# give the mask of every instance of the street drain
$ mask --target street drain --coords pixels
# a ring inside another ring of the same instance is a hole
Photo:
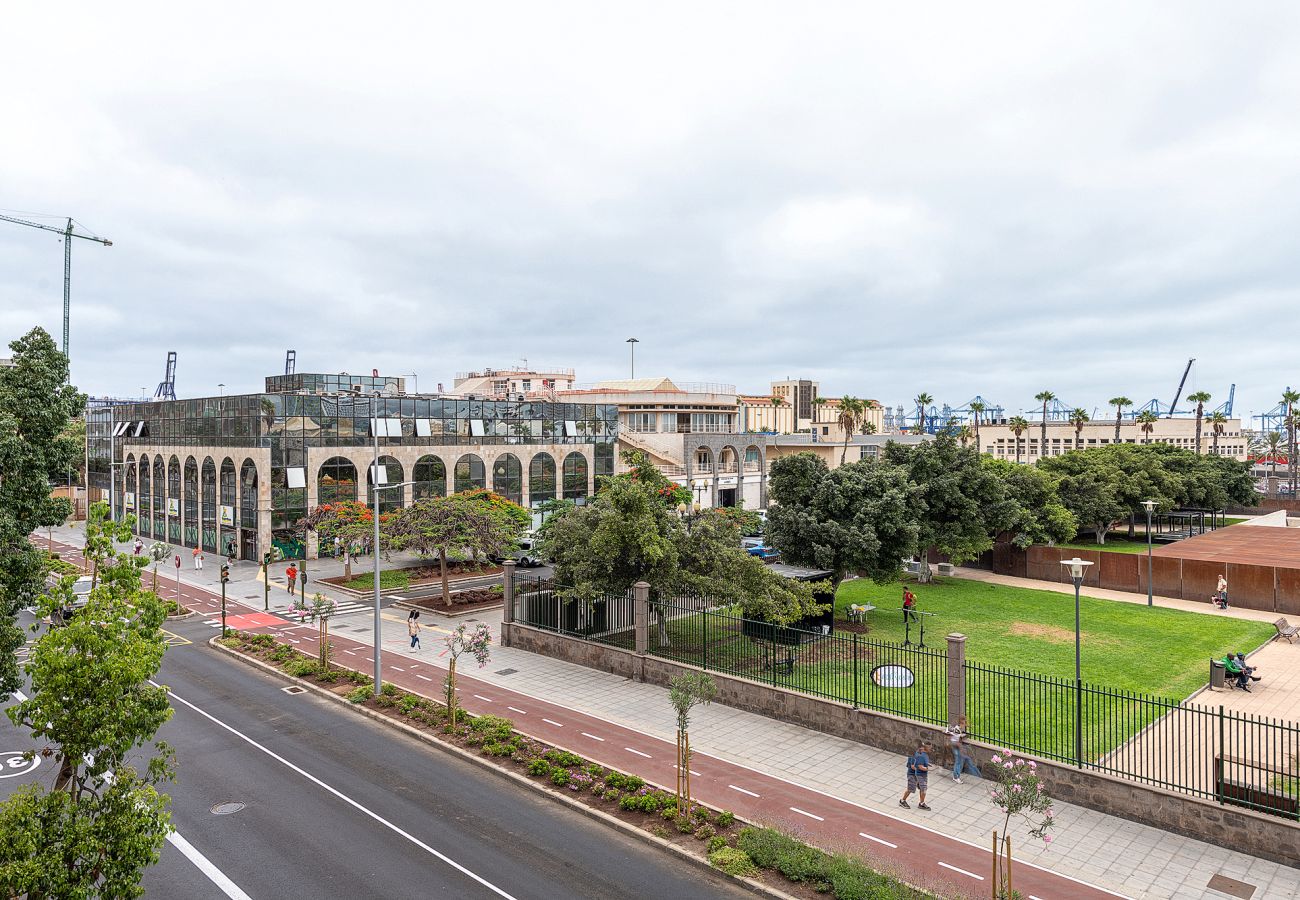
[[[236,813],[246,808],[242,802],[230,801],[219,803],[210,808],[213,815],[228,815]]]
[[[503,676],[507,675],[516,674],[518,670],[511,668],[507,668],[502,670],[497,671],[495,674]]]
[[[282,688],[282,691],[288,694],[296,694],[305,693],[307,689],[304,687],[295,685]]]
[[[1256,890],[1256,886],[1215,873],[1207,884],[1208,888],[1245,900],[1249,900]]]

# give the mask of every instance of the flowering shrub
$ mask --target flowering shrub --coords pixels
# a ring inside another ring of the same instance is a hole
[[[1030,825],[1029,835],[1050,844],[1051,836],[1047,833],[1055,824],[1051,798],[1047,795],[1043,780],[1034,761],[1020,758],[1008,752],[998,752],[991,757],[991,765],[985,769],[996,783],[990,793],[991,800],[1004,815],[1003,834],[1007,832],[1011,817],[1017,816]]]
[[[480,668],[486,665],[490,657],[491,634],[486,624],[479,623],[472,632],[468,631],[466,623],[462,623],[444,639],[450,657],[447,676],[444,683],[446,694],[446,706],[452,728],[456,723],[457,706],[455,692],[456,664],[459,656],[467,652],[474,657]]]

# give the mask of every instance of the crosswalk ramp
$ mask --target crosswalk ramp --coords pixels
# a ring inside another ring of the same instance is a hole
[[[346,600],[336,602],[335,612],[331,618],[335,618],[363,613],[373,613],[373,602]],[[299,619],[299,614],[291,610],[286,609],[277,612],[287,618],[294,620]],[[311,615],[302,616],[306,620],[311,620]]]

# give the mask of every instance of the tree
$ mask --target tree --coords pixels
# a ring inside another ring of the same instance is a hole
[[[1035,762],[1014,756],[1008,751],[1000,751],[992,756],[990,760],[995,786],[990,794],[991,801],[1004,816],[1003,830],[994,832],[994,861],[992,895],[995,900],[1010,900],[1021,895],[1012,889],[1012,863],[1009,825],[1011,817],[1016,816],[1029,826],[1028,835],[1050,844],[1051,836],[1047,833],[1055,825],[1051,799],[1045,789],[1045,782],[1039,773]]]
[[[1296,403],[1300,403],[1300,392],[1289,388],[1282,393],[1281,402],[1284,408],[1283,424],[1287,432],[1287,437],[1289,481],[1293,497],[1296,490],[1296,459],[1297,445],[1296,422],[1293,414]]]
[[[310,512],[309,518],[314,519],[319,540],[338,543],[345,555],[345,579],[352,578],[352,547],[373,539],[374,520],[373,511],[366,505],[356,501],[346,500],[323,505]]]
[[[849,443],[853,434],[861,422],[864,411],[863,402],[853,397],[846,395],[840,401],[837,422],[844,434],[844,444],[841,461],[842,466],[845,462]]]
[[[149,556],[152,561],[152,582],[151,589],[155,594],[157,590],[158,567],[165,560],[173,553],[171,546],[164,542],[158,541],[152,544],[149,550]]]
[[[812,401],[815,410],[814,417],[814,421],[818,422],[822,421],[822,416],[824,408],[828,401],[828,398],[821,396],[817,396]]]
[[[918,409],[918,433],[924,433],[926,429],[926,406],[933,404],[933,398],[929,393],[921,392],[915,399]]]
[[[1048,390],[1044,390],[1035,395],[1035,399],[1042,403],[1042,412],[1039,460],[1046,457],[1047,438],[1048,404],[1056,399],[1056,395],[1052,392]]]
[[[1082,449],[1081,438],[1083,428],[1090,420],[1089,414],[1083,408],[1075,408],[1070,412],[1069,423],[1074,427],[1075,433],[1075,450]]]
[[[691,710],[697,705],[710,704],[717,694],[716,684],[711,676],[704,673],[689,673],[669,679],[669,698],[676,714],[677,736],[677,781],[678,815],[689,819],[691,815],[690,767],[691,753],[688,730]]]
[[[1158,420],[1158,416],[1152,410],[1145,410],[1137,415],[1135,420],[1146,437],[1145,443],[1150,444],[1151,440],[1151,435]]]
[[[1265,438],[1269,460],[1270,471],[1268,489],[1269,496],[1273,497],[1277,495],[1276,472],[1277,457],[1281,449],[1283,437],[1279,431],[1271,431]]]
[[[916,522],[914,489],[903,470],[881,461],[866,459],[852,462],[831,471],[814,454],[802,453],[773,461],[770,476],[770,496],[775,501],[768,511],[768,540],[790,563],[832,571],[833,590],[850,573],[858,573],[884,585],[898,579],[902,559],[916,548],[919,528]]]
[[[1003,525],[1003,531],[1011,535],[1011,542],[1022,549],[1034,544],[1049,544],[1063,543],[1073,539],[1077,532],[1078,524],[1074,516],[1062,502],[1058,490],[1058,479],[1039,467],[1014,464],[1008,461],[984,456],[980,462],[1001,480],[1005,488],[1004,509],[993,511],[990,518]]]
[[[161,600],[141,587],[142,558],[98,551],[100,535],[92,534],[89,543],[101,578],[84,608],[63,627],[51,629],[38,640],[24,668],[32,680],[31,698],[5,710],[12,722],[45,743],[39,753],[53,758],[58,770],[51,790],[34,785],[21,788],[0,806],[0,893],[8,897],[136,897],[144,893],[139,881],[146,867],[156,862],[170,828],[165,796],[156,787],[174,775],[174,760],[169,746],[152,738],[172,713],[165,688],[152,686],[167,644],[160,629],[165,613]],[[43,603],[47,614],[71,599],[70,578]],[[151,742],[153,754],[143,774],[130,763],[128,756]],[[129,531],[133,516],[124,526],[106,523],[107,509],[101,508],[87,528]]]
[[[1015,439],[1015,450],[1017,463],[1021,462],[1021,439],[1023,434],[1027,431],[1030,426],[1028,421],[1021,416],[1018,415],[1013,417],[1009,420],[1009,427],[1013,434]]]
[[[469,491],[447,496],[426,497],[391,514],[386,526],[391,546],[396,549],[412,551],[423,557],[437,556],[439,562],[443,601],[452,603],[447,566],[448,553],[458,551],[468,551],[475,557],[481,554],[489,556],[501,555],[514,546],[522,530],[514,515],[494,512],[490,503]]]
[[[1212,454],[1217,456],[1219,453],[1219,443],[1221,435],[1226,431],[1226,425],[1229,419],[1224,412],[1217,410],[1208,415],[1207,420],[1211,424],[1212,440]]]
[[[1185,489],[1182,479],[1173,472],[1162,457],[1165,452],[1178,450],[1172,447],[1140,446],[1122,444],[1093,448],[1040,461],[1039,468],[1059,478],[1059,494],[1064,505],[1073,513],[1081,528],[1094,531],[1097,544],[1104,544],[1107,532],[1118,522],[1132,515],[1145,499],[1155,500],[1160,509],[1168,510],[1178,505]]]
[[[469,653],[482,669],[490,659],[491,634],[487,625],[481,622],[475,626],[474,631],[469,631],[466,623],[462,623],[445,637],[448,659],[448,671],[444,684],[449,726],[455,728],[458,707],[456,697],[456,670],[458,658],[465,653]]]
[[[1195,444],[1195,452],[1199,455],[1202,451],[1202,427],[1204,412],[1204,404],[1210,400],[1212,396],[1207,392],[1203,391],[1199,391],[1187,395],[1187,401],[1196,403]]]
[[[981,464],[979,454],[958,444],[949,434],[939,434],[933,441],[911,446],[890,443],[885,449],[884,462],[902,469],[912,485],[913,511],[918,530],[913,552],[922,562],[919,579],[923,582],[930,581],[930,568],[925,563],[931,548],[958,564],[975,557],[992,547],[992,539],[1010,523],[1006,516],[1004,485],[994,472]]]
[[[84,396],[65,382],[68,375],[68,362],[47,333],[38,327],[11,344],[13,367],[0,368],[0,702],[21,684],[15,652],[23,643],[23,634],[14,621],[18,608],[35,604],[42,591],[45,571],[42,555],[28,539],[38,529],[64,523],[72,512],[67,499],[51,497],[47,474],[67,470],[83,455],[84,447],[73,444],[67,433],[71,420],[84,406]]]
[[[1121,439],[1120,434],[1124,407],[1133,406],[1133,401],[1126,397],[1121,395],[1110,399],[1108,404],[1116,408],[1115,431],[1114,442],[1119,443]]]
[[[773,433],[779,433],[778,420],[778,411],[786,402],[784,398],[778,395],[774,395],[769,399],[773,409],[773,420],[772,429]]]
[[[969,404],[969,408],[972,415],[973,425],[973,437],[975,444],[977,450],[981,450],[980,437],[981,418],[986,409],[986,404],[979,400],[974,400]]]
[[[973,439],[973,431],[971,427],[967,425],[962,425],[957,430],[956,436],[964,449]]]

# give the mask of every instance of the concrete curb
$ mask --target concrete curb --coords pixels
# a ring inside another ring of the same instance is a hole
[[[420,606],[413,601],[399,600],[393,604],[394,607],[409,610],[413,610],[452,619],[466,618],[484,613],[488,613],[504,609],[504,603],[492,606],[454,612],[447,612],[440,610],[434,610]]]
[[[753,879],[728,875],[710,864],[706,859],[695,855],[668,841],[634,826],[601,810],[579,802],[560,793],[549,790],[521,774],[497,765],[490,760],[434,736],[378,711],[356,704],[313,683],[289,676],[275,667],[219,643],[220,636],[214,636],[208,641],[209,646],[256,668],[298,685],[320,696],[460,758],[500,777],[565,805],[573,810],[682,859],[703,870],[735,882],[758,895],[779,900],[799,900],[794,897]]]

